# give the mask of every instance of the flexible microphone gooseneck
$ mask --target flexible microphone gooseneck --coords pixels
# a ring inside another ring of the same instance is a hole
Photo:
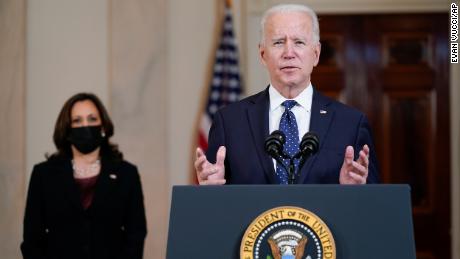
[[[300,151],[293,157],[296,158],[300,158],[299,164],[299,168],[298,170],[300,171],[304,164],[308,159],[311,156],[317,152],[319,147],[319,138],[316,133],[311,132],[307,132],[303,137],[299,145],[299,149]]]

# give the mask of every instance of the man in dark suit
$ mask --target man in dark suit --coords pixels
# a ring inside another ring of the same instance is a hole
[[[300,168],[296,160],[295,183],[324,183],[361,184],[378,182],[377,162],[374,150],[369,124],[364,114],[352,108],[324,96],[314,89],[310,81],[313,68],[318,64],[320,54],[319,27],[316,14],[308,7],[301,5],[280,5],[270,8],[264,15],[261,23],[262,37],[259,47],[260,59],[269,72],[270,84],[264,91],[221,109],[215,114],[209,137],[209,147],[206,155],[199,147],[196,152],[195,167],[199,183],[203,185],[210,184],[286,184],[288,172],[264,151],[264,142],[271,132],[279,129],[285,133],[288,142],[284,145],[284,151],[291,155],[298,152],[299,141],[306,132],[315,132],[319,137],[320,144],[317,152]]]

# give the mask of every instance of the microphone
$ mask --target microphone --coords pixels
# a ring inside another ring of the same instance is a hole
[[[311,156],[316,153],[319,147],[319,138],[316,133],[311,132],[307,132],[302,138],[302,139],[299,145],[299,149],[300,151],[293,157],[296,158],[300,158],[299,165],[299,170],[301,169],[305,162]]]
[[[265,143],[265,151],[273,158],[278,162],[283,165],[282,158],[290,158],[284,153],[283,149],[286,139],[285,135],[282,131],[278,130],[275,130],[266,138]]]

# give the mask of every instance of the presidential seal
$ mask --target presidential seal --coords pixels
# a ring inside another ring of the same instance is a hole
[[[248,227],[243,236],[240,248],[240,259],[336,259],[336,254],[335,243],[331,232],[327,226],[320,218],[310,211],[297,207],[278,207],[269,210],[258,216]]]

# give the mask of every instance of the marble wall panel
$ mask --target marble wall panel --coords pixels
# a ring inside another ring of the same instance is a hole
[[[166,108],[168,98],[167,93],[167,61],[166,56],[167,38],[167,0],[135,0],[131,1],[113,0],[110,4],[110,16],[109,40],[110,50],[109,59],[110,69],[109,73],[110,89],[110,109],[115,125],[115,134],[114,139],[119,145],[127,160],[137,165],[141,175],[144,193],[148,227],[148,234],[145,246],[144,258],[165,258],[170,189],[167,168],[167,156],[166,129],[168,112]]]
[[[34,165],[44,160],[44,153],[53,153],[55,149],[52,139],[56,118],[65,101],[75,93],[84,91],[92,92],[98,95],[103,102],[107,105],[108,97],[107,91],[108,49],[107,36],[108,20],[107,8],[109,0],[27,0],[27,8],[26,64],[26,134],[27,144],[26,153],[27,165],[26,169],[28,179]]]
[[[25,0],[1,0],[0,5],[0,230],[0,244],[1,258],[13,259],[20,258],[19,245],[22,234],[22,219],[24,203],[25,181],[25,111],[24,84],[25,72],[24,68],[25,58]]]

